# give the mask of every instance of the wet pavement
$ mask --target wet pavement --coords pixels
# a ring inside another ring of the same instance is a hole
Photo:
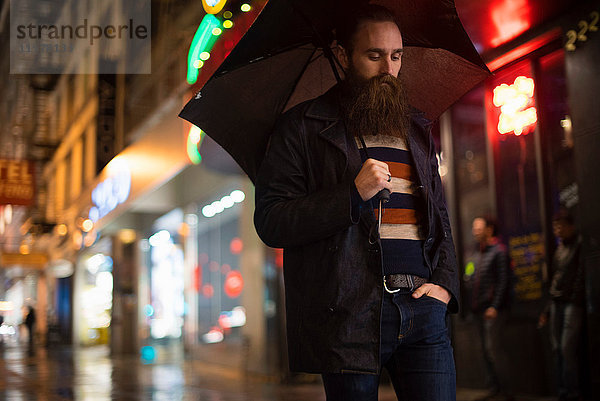
[[[110,356],[107,347],[76,348],[61,346],[45,348],[39,347],[33,352],[20,345],[0,345],[0,401],[40,400],[88,400],[92,401],[113,400],[138,400],[169,401],[174,400],[237,401],[273,401],[277,400],[294,401],[324,401],[325,397],[321,385],[314,380],[305,384],[283,385],[258,377],[247,377],[232,369],[198,361],[185,360],[180,350],[158,351],[152,363],[145,363],[141,358],[134,356],[114,358]],[[472,401],[483,395],[483,391],[460,389],[457,395],[458,401]],[[389,401],[396,400],[391,387],[382,384],[379,401]],[[518,397],[523,401],[545,401],[553,398]]]

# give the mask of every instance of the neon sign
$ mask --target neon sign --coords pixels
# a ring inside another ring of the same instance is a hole
[[[187,139],[187,154],[190,161],[194,164],[199,164],[201,161],[201,155],[199,152],[199,148],[205,135],[205,134],[201,129],[194,125],[193,124],[189,131]]]
[[[534,84],[533,79],[524,76],[520,76],[515,79],[514,83],[510,85],[502,84],[493,89],[493,102],[494,106],[499,107],[501,112],[499,118],[498,127],[498,132],[503,135],[511,132],[518,136],[529,133],[533,129],[534,125],[537,121],[537,110],[533,106]]]
[[[227,0],[202,0],[203,7],[207,14],[216,14],[220,12],[226,4]]]
[[[198,75],[198,70],[202,68],[203,64],[210,56],[210,52],[220,33],[221,22],[211,13],[205,15],[193,38],[188,54],[188,60],[187,81],[189,84],[193,84],[197,81]]]
[[[108,178],[98,184],[92,192],[92,201],[95,205],[90,208],[89,215],[89,219],[95,223],[101,218],[105,216],[119,205],[125,202],[129,196],[131,187],[131,172],[125,160],[119,159],[115,159],[109,163],[109,169],[112,173]]]

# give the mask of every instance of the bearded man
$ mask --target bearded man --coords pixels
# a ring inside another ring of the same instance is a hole
[[[337,30],[339,60],[345,71],[346,79],[322,96],[297,106],[280,117],[257,178],[255,224],[258,234],[268,246],[284,248],[284,272],[290,369],[294,371],[321,373],[328,400],[377,400],[380,372],[387,368],[399,400],[455,400],[455,369],[447,325],[447,313],[458,310],[458,280],[456,259],[429,121],[422,114],[407,105],[399,76],[403,51],[402,36],[394,17],[387,9],[377,6],[368,6],[344,20]],[[383,205],[381,225],[377,224],[380,205],[377,194],[384,189],[391,191],[390,201]]]

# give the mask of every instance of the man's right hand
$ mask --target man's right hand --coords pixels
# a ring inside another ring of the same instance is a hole
[[[354,182],[357,189],[363,201],[366,201],[372,198],[380,191],[385,188],[389,189],[391,192],[392,186],[391,181],[388,181],[390,177],[389,167],[386,163],[373,159],[367,159],[363,165]]]

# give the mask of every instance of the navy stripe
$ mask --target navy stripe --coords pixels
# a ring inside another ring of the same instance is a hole
[[[423,255],[423,240],[391,239],[384,239],[381,241],[383,256],[383,268],[385,274],[413,274],[422,277],[429,278],[429,270],[425,263]]]
[[[369,157],[381,161],[398,162],[407,164],[412,165],[412,160],[409,152],[408,151],[395,148],[381,147],[368,147],[367,149]],[[360,152],[362,160],[365,161],[365,153],[361,148]]]
[[[384,210],[389,208],[404,209],[417,209],[418,202],[415,196],[410,194],[395,193],[391,193],[390,198],[388,202],[384,204]],[[379,199],[373,198],[372,203],[374,208],[379,208]]]

